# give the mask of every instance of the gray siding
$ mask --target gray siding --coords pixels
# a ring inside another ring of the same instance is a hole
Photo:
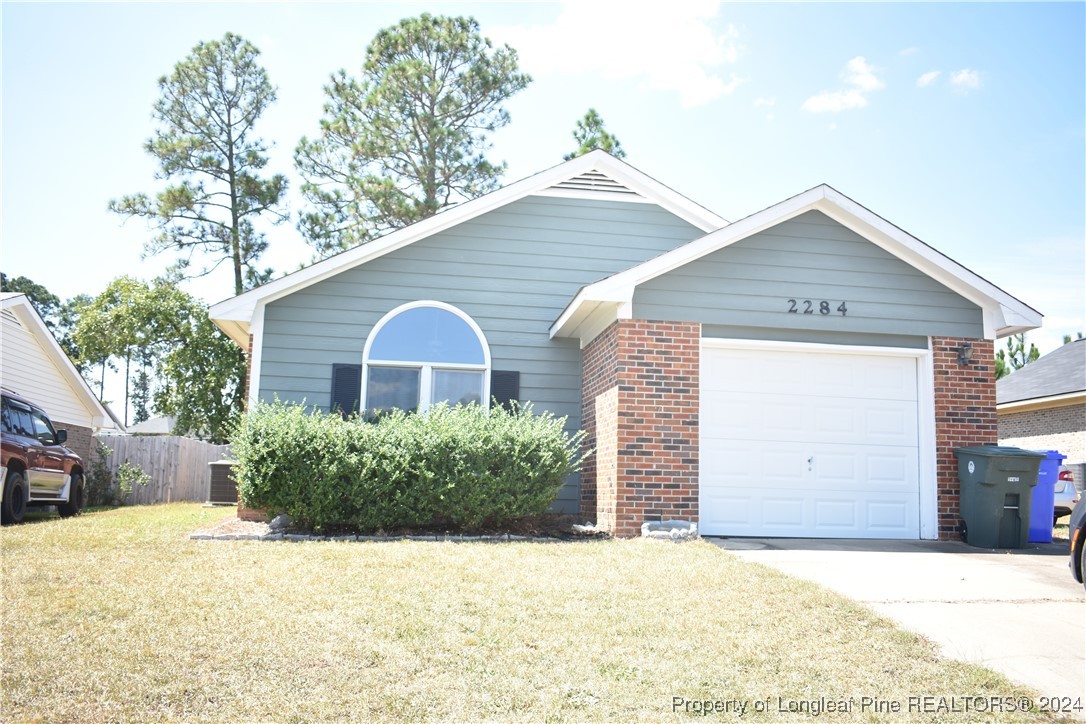
[[[266,305],[259,396],[268,401],[276,394],[282,400],[328,408],[333,363],[360,364],[366,339],[372,326],[387,312],[404,303],[426,299],[455,305],[473,318],[485,334],[490,347],[493,369],[521,371],[521,399],[531,401],[537,409],[568,417],[568,429],[579,430],[581,407],[581,357],[578,340],[549,339],[548,329],[580,287],[633,266],[702,235],[701,231],[653,204],[528,197],[437,234]],[[572,481],[560,494],[560,506],[569,511],[577,508],[576,481]]]
[[[781,339],[781,329],[790,331],[783,337],[800,341],[831,341],[841,343],[863,343],[863,335],[880,335],[865,343],[887,344],[895,338],[942,336],[983,337],[982,309],[823,214],[812,210],[638,286],[633,297],[633,316],[638,319],[688,321],[729,328],[740,336]],[[804,300],[813,300],[815,314],[789,313],[789,299],[797,300],[800,311]],[[828,316],[817,313],[821,300],[831,303]],[[835,310],[844,301],[848,309],[844,317]],[[766,334],[764,330],[777,330],[777,338]]]

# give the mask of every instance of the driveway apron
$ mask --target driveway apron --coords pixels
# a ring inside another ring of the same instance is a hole
[[[872,609],[936,643],[944,656],[984,665],[1036,690],[1040,696],[1081,697],[1086,706],[1086,598],[1083,587],[1072,579],[1067,566],[1067,543],[1035,544],[1020,550],[978,549],[959,542],[724,538],[705,539],[746,560],[770,566],[790,575],[810,580],[868,605]]]

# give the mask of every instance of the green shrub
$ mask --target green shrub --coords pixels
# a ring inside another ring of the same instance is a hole
[[[467,529],[499,525],[516,518],[544,513],[556,497],[565,479],[579,468],[583,432],[570,436],[564,432],[565,418],[533,414],[530,408],[483,410],[477,406],[435,406],[422,416],[394,411],[369,424],[356,417],[344,421],[338,414],[327,414],[277,402],[257,404],[241,418],[232,443],[240,498],[247,506],[286,513],[303,526],[317,529],[344,526],[366,531],[445,524]]]
[[[88,465],[85,483],[85,501],[87,506],[122,506],[136,487],[143,487],[151,482],[151,476],[140,467],[126,460],[114,475],[109,460],[114,450],[96,439],[96,450]]]

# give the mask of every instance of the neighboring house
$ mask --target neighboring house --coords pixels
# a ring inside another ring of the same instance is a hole
[[[1056,450],[1067,456],[1065,464],[1076,466],[1076,483],[1081,489],[1086,461],[1086,340],[1081,339],[1066,344],[996,382],[996,395],[1000,444],[1039,450]]]
[[[166,436],[171,435],[176,423],[177,418],[172,416],[154,416],[142,422],[129,425],[127,429],[128,434],[132,435],[159,436]]]
[[[93,447],[92,435],[107,430],[124,431],[124,427],[107,407],[99,401],[57,342],[25,294],[0,292],[0,313],[2,333],[0,340],[0,384],[40,405],[49,416],[55,426],[68,431],[67,446],[88,462]]]
[[[956,538],[960,525],[955,447],[996,442],[993,339],[1039,327],[1041,314],[828,186],[819,186],[732,224],[626,164],[597,150],[215,305],[209,310],[215,323],[250,353],[250,401],[273,398],[331,409],[425,408],[436,401],[515,399],[568,418],[568,429],[585,428],[594,455],[561,493],[557,505],[620,535],[634,535],[645,520],[679,518],[698,520],[703,535],[929,538]]]

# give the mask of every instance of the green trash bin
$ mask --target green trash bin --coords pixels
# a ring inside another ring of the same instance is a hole
[[[1046,454],[1012,447],[979,446],[954,449],[958,464],[960,491],[960,511],[966,527],[964,539],[970,545],[987,548],[1022,548],[1027,545],[1030,525],[1032,488],[1037,485],[1039,468]]]

